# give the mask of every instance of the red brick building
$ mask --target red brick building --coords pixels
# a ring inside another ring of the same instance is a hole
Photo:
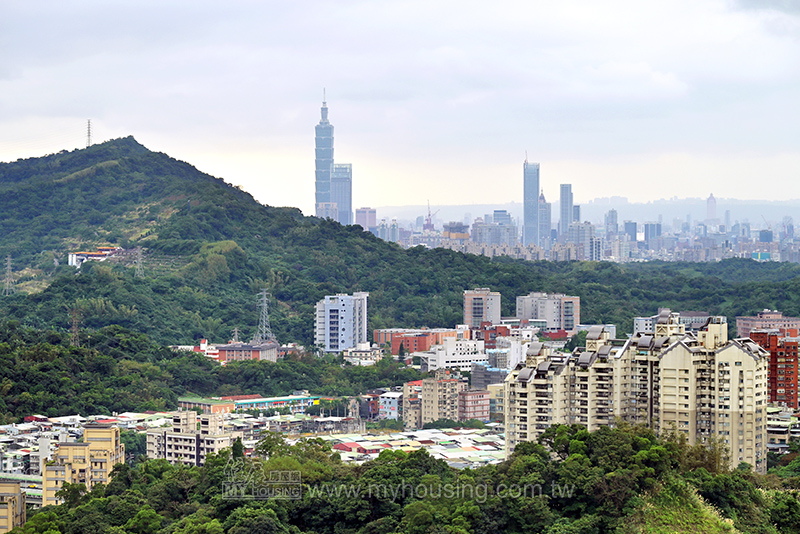
[[[750,332],[750,338],[764,348],[770,352],[770,359],[768,380],[769,398],[770,402],[785,404],[790,408],[796,410],[800,408],[798,401],[798,344],[800,340],[797,329],[771,329],[767,330],[755,330]]]
[[[400,351],[400,346],[403,346],[406,354],[413,352],[430,350],[431,346],[435,345],[437,337],[434,333],[425,333],[421,334],[401,334],[393,336],[391,342],[391,354],[398,355]]]

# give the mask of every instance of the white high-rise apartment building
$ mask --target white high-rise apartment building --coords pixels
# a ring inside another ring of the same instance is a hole
[[[493,324],[499,324],[501,319],[501,294],[497,292],[493,292],[488,288],[476,288],[475,290],[464,290],[464,324],[471,328],[479,328],[482,322],[487,321]]]
[[[333,296],[327,296],[316,304],[315,337],[315,344],[326,352],[340,352],[346,349],[355,348],[360,343],[367,342],[367,301],[369,293],[365,292],[357,292],[352,295],[340,294]]]
[[[516,317],[520,319],[537,320],[546,320],[547,330],[564,330],[571,336],[577,334],[577,328],[580,323],[580,297],[561,294],[551,294],[539,292],[532,292],[526,296],[518,296],[516,302]]]

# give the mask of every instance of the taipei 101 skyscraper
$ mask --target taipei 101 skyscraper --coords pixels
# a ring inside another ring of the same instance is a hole
[[[321,111],[321,119],[316,129],[315,145],[316,149],[315,158],[315,201],[317,217],[332,219],[343,225],[349,225],[353,223],[352,203],[352,164],[334,164],[333,133],[334,129],[328,118],[328,110],[324,95]]]
[[[315,130],[316,134],[315,139],[315,204],[317,217],[338,219],[337,207],[331,205],[331,176],[334,155],[333,140],[334,127],[329,121],[327,103],[323,100],[321,111],[321,119]]]

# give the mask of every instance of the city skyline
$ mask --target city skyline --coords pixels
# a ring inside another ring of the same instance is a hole
[[[355,2],[296,6],[274,2],[223,5],[195,2],[189,19],[183,6],[145,2],[132,6],[91,1],[77,5],[11,3],[4,6],[2,38],[11,52],[0,57],[0,79],[9,105],[0,106],[0,161],[11,161],[86,146],[87,119],[91,119],[93,142],[130,135],[146,146],[188,162],[245,189],[261,202],[314,212],[309,130],[323,86],[336,107],[337,125],[349,133],[339,145],[357,165],[359,188],[354,192],[353,207],[413,204],[422,190],[433,205],[473,203],[475,190],[482,190],[481,202],[523,202],[518,166],[526,150],[545,170],[542,191],[555,205],[559,184],[572,183],[578,205],[594,198],[618,195],[639,203],[662,196],[739,198],[800,199],[800,152],[795,124],[800,116],[794,89],[798,81],[800,12],[786,2],[721,1],[636,3],[619,0],[602,6],[587,1],[562,5],[501,2],[489,10],[476,4],[398,2],[381,6]],[[650,182],[669,183],[666,193],[651,194]],[[775,187],[753,187],[755,177]]]

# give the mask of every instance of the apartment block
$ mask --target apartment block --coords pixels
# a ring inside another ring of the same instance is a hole
[[[525,363],[517,366],[505,380],[505,415],[508,452],[519,442],[536,440],[549,426],[560,424],[581,424],[591,431],[613,423],[616,418],[635,424],[645,424],[659,431],[675,430],[685,434],[689,444],[704,443],[713,437],[722,441],[730,449],[733,468],[743,460],[762,473],[766,472],[766,407],[768,400],[767,375],[770,353],[749,339],[728,340],[725,317],[712,317],[701,330],[687,333],[677,314],[662,309],[655,322],[653,334],[637,334],[626,340],[612,339],[602,326],[592,327],[587,334],[586,347],[569,354],[553,354],[539,342],[530,343]]]
[[[206,457],[210,454],[217,453],[233,444],[236,439],[242,437],[240,432],[225,432],[223,416],[219,413],[202,414],[199,418],[195,411],[180,411],[172,413],[172,429],[161,428],[148,430],[147,435],[147,458],[152,459],[164,458],[171,463],[178,465],[197,466],[204,465]]]
[[[458,393],[458,421],[464,421],[474,419],[487,422],[490,418],[490,393],[486,390],[464,390]]]
[[[435,376],[426,378],[422,380],[420,395],[421,416],[419,421],[423,424],[443,419],[458,420],[458,393],[466,388],[466,384],[458,372],[447,369],[436,370]]]
[[[464,324],[471,328],[475,329],[480,328],[482,322],[488,322],[491,324],[499,324],[501,319],[501,294],[497,292],[493,292],[488,288],[476,288],[475,290],[464,290]]]
[[[800,409],[800,399],[798,399],[798,388],[800,373],[798,355],[798,346],[800,339],[797,335],[797,330],[791,330],[793,336],[787,336],[787,330],[769,329],[771,330],[755,330],[750,332],[750,338],[770,353],[768,379],[769,401],[794,410]]]
[[[489,384],[486,388],[490,395],[490,418],[500,418],[504,417],[505,407],[505,388],[503,383],[496,384]]]
[[[367,325],[368,319],[367,308],[368,292],[359,292],[352,295],[340,294],[333,296],[327,296],[316,304],[315,311],[315,344],[326,352],[340,352],[345,349],[354,348],[360,343],[367,342]]]
[[[402,419],[403,399],[403,393],[397,392],[385,392],[379,396],[379,419],[389,419],[393,420]]]
[[[53,465],[47,465],[43,473],[43,505],[61,504],[54,494],[63,487],[64,483],[83,483],[89,491],[96,485],[108,483],[114,465],[125,462],[125,446],[121,442],[119,428],[110,424],[90,423],[84,426],[83,442],[59,442]]]
[[[409,382],[404,384],[403,389],[403,414],[404,430],[410,430],[417,429],[422,427],[422,400],[421,396],[422,390],[422,380]]]
[[[575,335],[580,321],[580,297],[561,294],[551,294],[539,292],[532,292],[528,295],[516,297],[516,315],[517,319],[538,320],[545,320],[547,330],[565,330],[569,336]]]
[[[794,317],[784,317],[781,311],[765,309],[754,316],[736,316],[737,336],[741,338],[748,337],[752,330],[773,329],[800,329],[800,318]]]
[[[456,369],[462,371],[471,371],[474,362],[487,362],[487,356],[484,350],[484,342],[475,340],[460,340],[447,337],[442,345],[434,345],[430,350],[411,353],[415,356],[420,356],[421,370],[425,372],[441,369]]]
[[[22,488],[20,481],[8,480],[0,479],[0,533],[5,533],[15,528],[24,525],[26,521],[25,493]]]

